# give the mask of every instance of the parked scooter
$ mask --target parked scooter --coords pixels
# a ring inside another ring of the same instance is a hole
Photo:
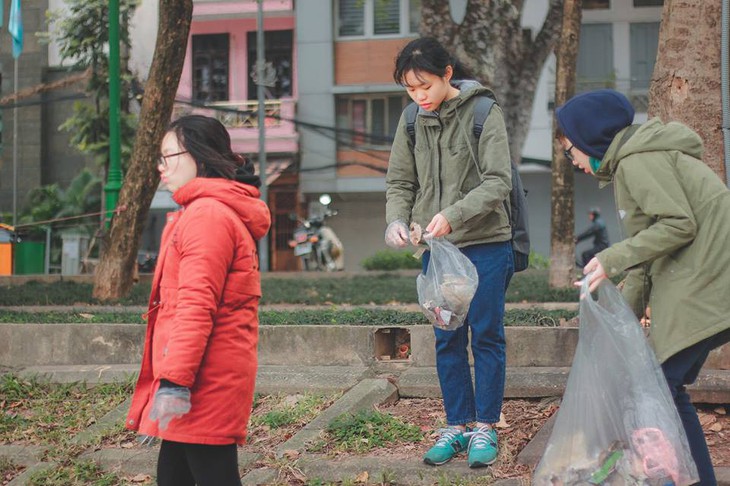
[[[318,200],[324,207],[323,214],[304,219],[293,214],[291,219],[296,219],[300,224],[293,233],[293,239],[289,241],[289,246],[294,250],[294,254],[301,259],[303,269],[308,271],[312,270],[321,271],[339,271],[344,269],[344,253],[342,243],[331,228],[325,225],[325,219],[337,215],[337,210],[330,209],[331,197],[327,194],[322,194]]]

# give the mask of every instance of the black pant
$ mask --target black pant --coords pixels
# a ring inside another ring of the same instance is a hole
[[[583,252],[582,253],[582,259],[576,261],[577,266],[581,268],[585,266],[596,254],[602,251],[608,247],[600,245],[591,248]]]
[[[214,445],[189,444],[162,440],[157,468],[157,482],[159,486],[213,486],[241,486],[238,468],[237,448],[236,444],[225,445],[221,446]]]
[[[717,484],[703,430],[695,408],[691,402],[685,386],[694,383],[710,352],[714,349],[730,341],[730,331],[726,330],[679,352],[669,358],[661,365],[681,420],[686,433],[691,453],[698,469],[700,485],[705,486],[713,486]]]

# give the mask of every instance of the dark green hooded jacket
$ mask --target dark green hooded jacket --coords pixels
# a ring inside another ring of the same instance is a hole
[[[629,269],[623,293],[638,315],[642,315],[646,305],[651,305],[650,339],[660,363],[682,350],[730,327],[730,191],[710,168],[702,162],[703,147],[700,137],[685,125],[674,122],[664,124],[658,119],[653,119],[637,128],[629,127],[618,133],[609,147],[596,174],[602,185],[613,182],[618,213],[626,232],[626,239],[599,253],[597,257],[610,277]]]
[[[474,81],[459,81],[452,83],[460,89],[459,95],[442,103],[437,114],[419,109],[415,125],[415,150],[407,132],[405,117],[401,115],[391,152],[386,180],[386,223],[401,220],[407,224],[414,221],[425,228],[436,214],[442,213],[453,230],[446,238],[459,247],[483,243],[506,241],[511,240],[511,229],[504,203],[511,189],[511,170],[508,140],[501,108],[495,104],[485,122],[478,144],[473,134],[473,110],[477,95],[491,92]]]

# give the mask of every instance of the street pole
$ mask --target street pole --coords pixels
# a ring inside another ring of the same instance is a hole
[[[120,135],[120,59],[119,36],[119,0],[109,0],[109,168],[105,187],[106,201],[105,207],[106,211],[105,227],[109,228],[112,217],[116,208],[122,183]]]
[[[261,199],[268,204],[268,191],[266,179],[266,158],[265,135],[265,119],[264,68],[265,62],[264,51],[263,0],[258,0],[257,21],[257,85],[258,111],[259,145],[259,173],[261,180]],[[261,239],[260,252],[260,270],[265,272],[269,270],[269,239],[268,234]]]
[[[12,215],[13,227],[17,226],[17,200],[18,172],[18,119],[17,106],[18,100],[17,96],[18,86],[18,60],[17,56],[14,60],[14,91],[16,94],[15,105],[13,109],[13,204]]]

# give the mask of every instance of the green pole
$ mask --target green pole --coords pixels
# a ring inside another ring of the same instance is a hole
[[[105,227],[109,227],[113,213],[116,208],[122,183],[120,133],[120,59],[119,36],[119,0],[109,0],[109,125],[109,167],[105,189],[106,201],[106,216]]]

